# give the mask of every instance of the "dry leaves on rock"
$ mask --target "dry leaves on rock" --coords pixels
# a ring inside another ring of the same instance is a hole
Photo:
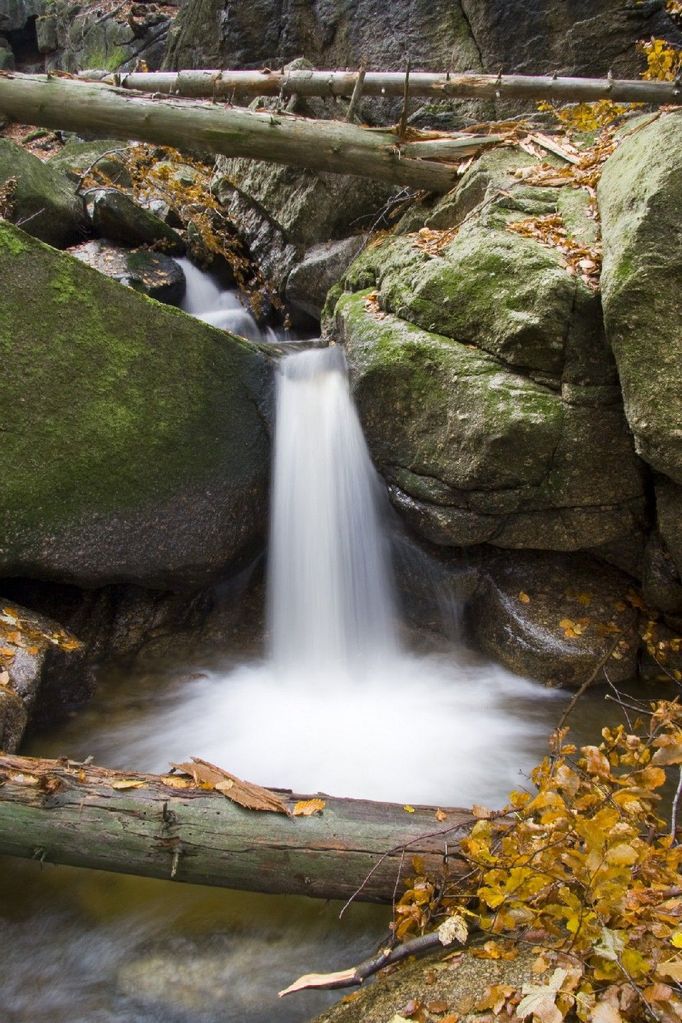
[[[191,776],[198,786],[218,791],[230,800],[247,809],[290,815],[287,806],[269,790],[238,778],[223,769],[194,756],[191,762],[171,765],[175,770]]]
[[[598,290],[602,257],[600,245],[587,246],[579,243],[569,236],[561,214],[556,213],[514,222],[507,225],[508,230],[527,238],[531,238],[546,246],[554,249],[560,253],[563,265],[570,274],[579,276],[591,289]]]

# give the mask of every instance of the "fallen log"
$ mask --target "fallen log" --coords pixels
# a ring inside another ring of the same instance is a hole
[[[301,894],[315,897],[390,903],[401,890],[400,880],[412,872],[412,857],[418,856],[430,877],[457,877],[469,868],[456,854],[457,841],[476,820],[464,809],[449,809],[436,815],[436,807],[405,808],[396,804],[323,796],[324,809],[307,817],[242,809],[220,792],[198,786],[193,779],[116,771],[66,760],[46,760],[0,754],[0,853],[25,858],[166,879],[270,893]],[[304,797],[285,790],[273,790],[290,810]]]
[[[282,95],[351,97],[362,73],[362,95],[403,97],[405,89],[406,72],[357,72],[320,70],[262,71],[187,70],[176,72],[148,72],[112,73],[103,71],[85,70],[78,75],[84,79],[105,81],[132,90],[187,97],[230,98],[236,96]],[[579,78],[575,77],[436,73],[409,71],[409,96],[436,99],[480,98],[539,99],[584,102],[606,99],[621,103],[638,102],[654,105],[680,104],[680,82]]]
[[[264,112],[164,98],[142,97],[119,89],[61,76],[32,76],[0,72],[0,112],[25,124],[82,132],[92,132],[105,137],[131,139],[179,148],[277,162],[319,171],[359,175],[440,193],[449,191],[456,184],[457,162],[500,140],[497,136],[446,137],[440,154],[433,133],[413,133],[413,138],[402,141],[392,129],[370,129],[343,122],[308,119],[286,113]],[[426,151],[432,159],[423,159],[424,149],[411,149],[412,145],[422,146],[425,139],[434,144]]]

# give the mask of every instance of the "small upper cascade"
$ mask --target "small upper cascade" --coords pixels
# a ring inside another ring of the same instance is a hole
[[[212,274],[198,268],[187,257],[176,260],[184,271],[186,282],[186,291],[181,307],[186,312],[211,325],[254,341],[263,342],[274,342],[281,340],[276,331],[269,327],[261,328],[251,313],[241,300],[237,288],[226,289],[221,287]]]

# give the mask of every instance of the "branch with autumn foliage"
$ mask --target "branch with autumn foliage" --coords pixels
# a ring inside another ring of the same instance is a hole
[[[682,707],[679,701],[630,705],[640,720],[602,730],[602,743],[577,749],[566,741],[566,728],[554,734],[550,754],[532,773],[533,791],[512,791],[505,812],[509,827],[500,830],[493,814],[478,810],[479,817],[457,849],[468,868],[463,877],[443,885],[416,856],[411,859],[412,875],[394,910],[393,939],[379,955],[356,967],[329,975],[306,975],[280,994],[304,989],[356,985],[390,963],[422,951],[475,939],[479,954],[512,959],[521,947],[534,947],[537,955],[534,971],[543,979],[520,987],[499,986],[482,994],[476,1008],[536,1023],[558,1023],[570,1016],[586,1023],[622,1023],[647,1019],[661,1023],[678,1023],[682,1015],[682,857],[677,816],[682,777]],[[668,818],[660,811],[669,769],[680,778]],[[427,1020],[418,1008],[411,1018]]]

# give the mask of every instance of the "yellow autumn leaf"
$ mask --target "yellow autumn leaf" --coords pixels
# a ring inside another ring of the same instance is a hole
[[[293,816],[311,816],[317,813],[321,813],[324,809],[326,805],[325,801],[319,798],[313,798],[313,799],[297,801],[293,809]]]
[[[435,813],[435,817],[439,822],[443,822],[447,819],[447,815],[442,809],[438,808]]]
[[[146,783],[142,780],[138,779],[117,779],[111,783],[111,788],[118,790],[137,789],[145,786]]]
[[[526,604],[530,603],[530,597],[526,592],[522,591],[518,593],[518,598],[522,604]]]
[[[408,813],[415,813],[415,809],[412,805],[407,804],[403,806],[404,811]]]

